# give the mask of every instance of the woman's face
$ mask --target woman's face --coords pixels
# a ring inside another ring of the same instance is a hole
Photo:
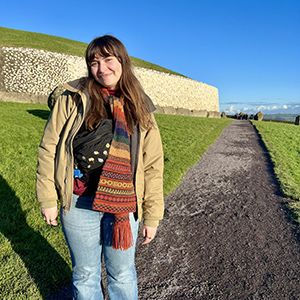
[[[92,62],[91,63],[91,72],[97,82],[98,82],[102,85],[110,89],[116,89],[117,84],[121,77],[122,73],[122,66],[118,59],[114,56],[103,57],[97,54],[96,54]]]

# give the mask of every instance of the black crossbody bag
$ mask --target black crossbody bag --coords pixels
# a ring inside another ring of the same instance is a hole
[[[77,135],[74,139],[73,143],[73,147],[75,163],[78,167],[82,174],[90,174],[96,171],[98,172],[100,168],[102,168],[105,161],[108,155],[109,150],[113,136],[113,120],[109,119],[105,119],[99,124],[97,128],[92,131],[87,130]]]

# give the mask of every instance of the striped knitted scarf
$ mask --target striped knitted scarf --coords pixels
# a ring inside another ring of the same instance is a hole
[[[111,108],[114,121],[114,133],[107,159],[104,164],[98,185],[92,208],[95,210],[114,214],[113,245],[114,249],[126,250],[133,245],[133,239],[129,219],[129,212],[136,212],[136,197],[133,182],[131,169],[130,144],[128,130],[123,108],[124,102],[124,97],[119,98],[114,96],[110,96],[107,90],[103,89]]]

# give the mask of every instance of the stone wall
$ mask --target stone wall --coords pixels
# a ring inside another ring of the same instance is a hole
[[[24,48],[16,48],[4,47],[0,49],[0,101],[32,102],[45,103],[50,92],[58,85],[71,80],[87,75],[85,62],[84,58],[40,50]],[[206,117],[220,117],[219,108],[218,89],[214,87],[201,82],[175,75],[154,71],[147,69],[135,67],[134,71],[144,88],[146,92],[151,98],[157,108],[157,112],[163,113],[187,115]]]

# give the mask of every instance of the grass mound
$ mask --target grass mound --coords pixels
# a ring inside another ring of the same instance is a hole
[[[68,39],[44,34],[24,31],[0,27],[0,47],[17,47],[32,48],[37,49],[77,56],[84,56],[88,44]],[[134,66],[153,70],[165,73],[186,77],[180,74],[162,67],[140,59],[134,57],[130,57]]]

